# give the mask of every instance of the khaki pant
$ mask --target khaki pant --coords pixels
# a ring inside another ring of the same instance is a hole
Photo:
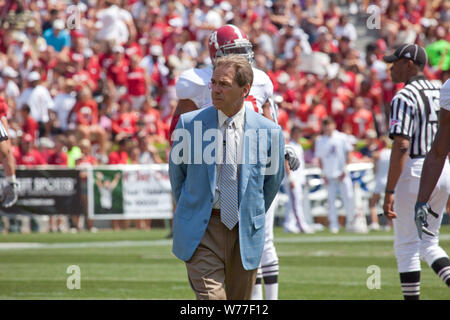
[[[238,224],[231,231],[222,223],[219,215],[212,215],[208,226],[204,236],[194,254],[186,264],[187,271],[190,284],[195,293],[198,300],[250,300],[256,279],[257,269],[251,270],[246,270],[243,268],[240,254]]]

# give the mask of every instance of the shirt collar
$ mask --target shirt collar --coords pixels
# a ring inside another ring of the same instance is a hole
[[[230,118],[234,119],[233,120],[236,128],[242,128],[244,123],[245,115],[245,106],[243,106],[240,111]],[[219,127],[221,127],[225,125],[225,123],[229,117],[222,112],[221,110],[218,110],[218,121]]]
[[[416,75],[409,78],[405,84],[406,85],[407,85],[413,82],[414,81],[422,80],[426,80],[426,77],[422,74],[418,74],[420,75]]]

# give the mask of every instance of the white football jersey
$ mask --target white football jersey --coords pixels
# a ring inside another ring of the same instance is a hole
[[[183,72],[180,76],[176,84],[176,92],[178,99],[188,99],[193,101],[199,109],[211,106],[212,104],[210,82],[213,71],[212,65],[207,67],[198,69],[199,68],[190,69]],[[273,95],[273,85],[270,79],[266,73],[256,68],[252,68],[254,73],[253,82],[249,95],[246,99],[244,105],[251,107],[257,112],[262,114],[262,107],[267,100]],[[271,113],[275,120],[277,115],[275,104],[271,104]]]

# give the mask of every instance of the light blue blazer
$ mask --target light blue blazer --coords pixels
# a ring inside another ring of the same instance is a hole
[[[174,135],[174,143],[171,150],[169,162],[169,173],[172,190],[176,203],[173,225],[173,252],[180,260],[189,261],[204,236],[210,218],[215,191],[216,183],[217,166],[215,162],[207,161],[200,155],[211,151],[212,146],[217,146],[215,139],[202,135],[209,129],[218,129],[218,114],[214,106],[180,115]],[[239,183],[239,238],[241,257],[243,266],[247,271],[257,268],[260,262],[265,240],[265,215],[278,191],[285,172],[284,163],[284,140],[281,128],[275,123],[254,112],[251,108],[247,108],[245,113],[244,136],[243,163],[239,165],[240,174]],[[271,157],[269,163],[265,157]],[[181,133],[182,138],[176,138]]]

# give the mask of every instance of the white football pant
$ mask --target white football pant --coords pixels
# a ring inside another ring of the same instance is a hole
[[[329,224],[329,228],[339,228],[338,215],[335,203],[337,195],[338,190],[339,190],[346,214],[346,224],[353,223],[355,211],[354,206],[354,194],[353,185],[349,174],[346,174],[343,180],[341,181],[337,178],[332,179],[328,179],[326,186],[328,193],[329,212],[328,216],[330,225]]]
[[[393,208],[398,218],[393,219],[394,235],[394,247],[398,265],[398,271],[401,273],[421,270],[420,263],[420,259],[424,260],[429,266],[437,259],[448,256],[444,250],[439,246],[439,241],[438,236],[442,218],[450,191],[450,168],[447,160],[439,180],[428,202],[432,210],[440,216],[437,219],[430,215],[427,216],[428,228],[432,232],[437,236],[433,237],[423,233],[420,241],[415,223],[414,216],[415,212],[414,208],[416,201],[419,188],[420,178],[424,159],[411,159],[408,157],[405,166],[397,184],[395,191],[394,204]]]

